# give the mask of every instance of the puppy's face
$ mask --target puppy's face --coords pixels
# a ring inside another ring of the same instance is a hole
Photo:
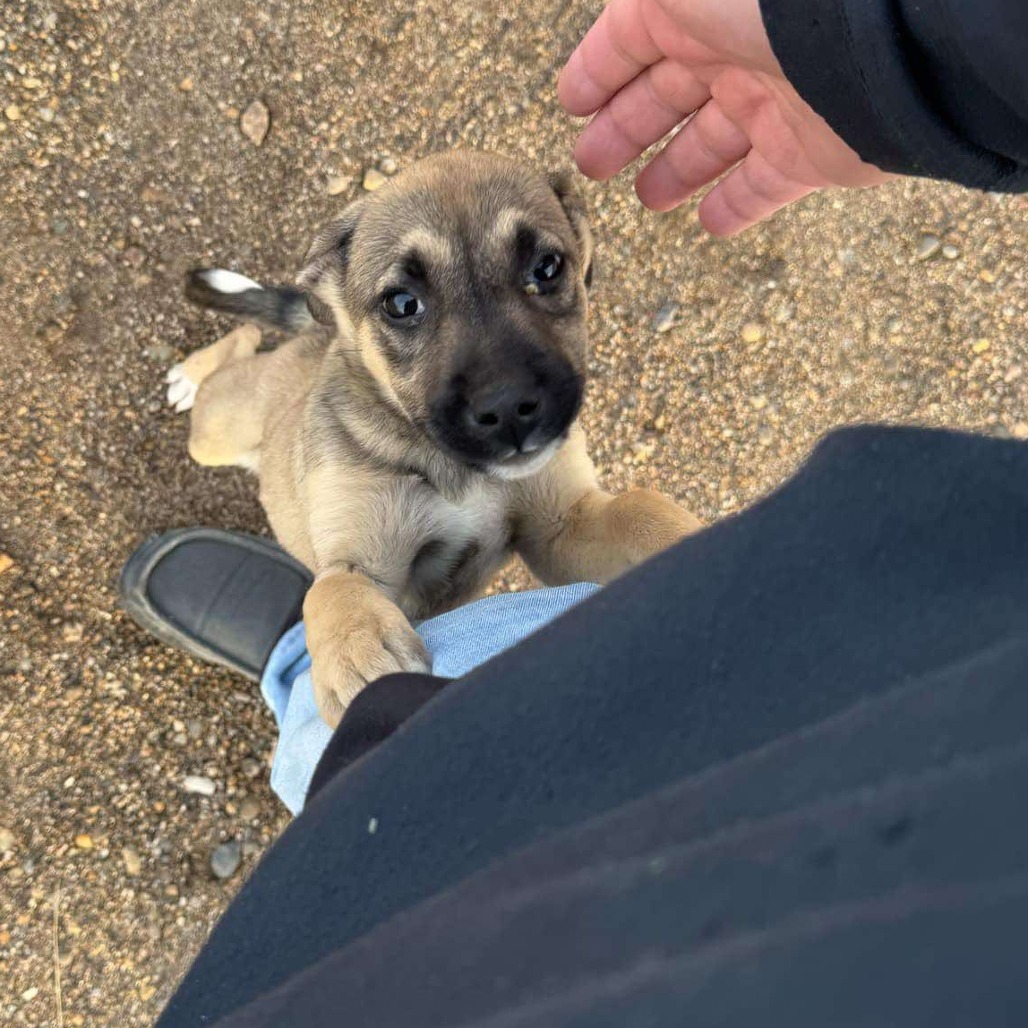
[[[341,330],[344,345],[355,346],[384,398],[447,453],[465,463],[503,477],[520,477],[541,467],[564,438],[581,405],[586,357],[586,292],[592,243],[580,203],[560,180],[550,180],[513,161],[491,155],[460,153],[425,160],[375,193],[358,201],[316,239],[299,283],[310,292],[316,317],[329,313]]]

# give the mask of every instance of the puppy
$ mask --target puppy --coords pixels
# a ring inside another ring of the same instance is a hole
[[[197,302],[251,321],[177,366],[169,374],[169,399],[179,411],[192,409],[189,452],[203,466],[237,465],[259,472],[261,500],[278,540],[317,575],[303,605],[314,687],[321,716],[333,727],[362,686],[387,673],[429,670],[429,658],[411,623],[459,605],[480,591],[514,550],[545,584],[608,580],[701,526],[693,516],[660,494],[639,490],[616,498],[600,490],[576,419],[582,402],[587,351],[587,294],[593,245],[582,206],[563,177],[548,178],[513,160],[485,154],[455,153],[426,160],[350,206],[313,240],[297,288],[266,289],[237,273],[215,270],[193,272],[186,292]],[[274,351],[257,353],[261,332],[254,321],[297,336]]]

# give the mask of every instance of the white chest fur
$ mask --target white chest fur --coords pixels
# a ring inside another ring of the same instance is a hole
[[[459,495],[444,495],[419,476],[396,477],[328,465],[313,470],[306,478],[309,538],[316,570],[349,565],[358,567],[383,586],[410,618],[425,617],[447,608],[481,587],[503,559],[509,546],[508,509],[509,484],[480,476],[473,477]],[[283,539],[282,527],[273,523],[277,534]]]
[[[506,491],[502,484],[485,478],[475,478],[459,498],[448,498],[422,483],[407,495],[403,506],[409,518],[408,527],[413,530],[406,541],[413,544],[400,605],[413,616],[422,616],[451,605],[483,585],[506,554],[509,542],[507,518]]]

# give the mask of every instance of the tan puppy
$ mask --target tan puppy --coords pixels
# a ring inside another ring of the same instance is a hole
[[[600,491],[576,418],[581,404],[587,347],[586,310],[592,243],[581,205],[562,178],[548,178],[501,156],[459,153],[426,160],[350,207],[315,239],[299,278],[300,289],[266,289],[231,271],[193,273],[188,293],[200,303],[301,334],[272,352],[257,353],[261,331],[248,323],[171,370],[169,398],[179,410],[193,408],[189,452],[202,465],[240,465],[259,472],[261,500],[280,543],[317,575],[303,606],[316,695],[323,718],[334,726],[363,685],[390,672],[428,670],[430,659],[409,621],[439,614],[477,594],[514,550],[546,584],[609,580],[700,526],[694,517],[658,493],[636,491],[616,498]]]

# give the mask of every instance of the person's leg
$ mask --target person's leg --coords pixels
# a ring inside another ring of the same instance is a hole
[[[595,585],[582,583],[570,586],[489,596],[419,624],[416,629],[430,652],[435,679],[427,687],[417,680],[410,690],[395,681],[388,690],[374,690],[372,706],[359,695],[346,716],[346,730],[341,733],[322,775],[352,762],[379,743],[440,689],[444,680],[461,677],[484,662],[511,647],[597,591]],[[287,631],[272,652],[262,677],[261,690],[275,716],[280,734],[271,773],[271,787],[294,815],[302,810],[312,776],[334,734],[318,713],[310,673],[310,662],[302,623]]]
[[[1021,675],[1028,622],[1028,448],[1018,444],[938,433],[867,429],[843,432],[824,443],[801,473],[768,501],[701,534],[615,583],[525,642],[449,686],[376,750],[325,782],[240,893],[165,1013],[163,1025],[204,1024],[252,1000],[417,904],[528,846],[557,840],[587,820],[613,817],[735,761],[804,734],[903,688],[967,669],[971,685],[1002,673],[986,664],[990,654],[1007,655]],[[782,810],[787,760],[778,772],[752,779],[750,809],[757,816]],[[1007,723],[1020,732],[1024,718],[978,707],[975,693],[960,693],[972,713],[986,719],[987,747],[999,747]],[[920,743],[939,760],[965,744],[942,735]],[[907,835],[904,819],[890,814],[880,828],[886,841]],[[935,836],[924,859],[907,865],[914,882],[929,858],[947,850]],[[721,789],[710,789],[699,809],[717,811]],[[890,724],[886,718],[866,741],[878,748]],[[831,747],[822,756],[821,775],[833,767]],[[860,776],[850,776],[838,789],[860,788]],[[968,876],[1000,872],[968,864]],[[961,799],[953,824],[975,803]],[[760,846],[739,859],[760,864]],[[367,702],[390,682],[370,685]]]
[[[271,786],[294,815],[302,809],[310,780],[333,733],[318,714],[314,699],[304,627],[299,621],[311,574],[272,541],[240,533],[208,528],[179,529],[147,540],[127,560],[119,583],[122,606],[151,635],[204,661],[220,664],[261,683],[262,693],[276,719],[280,734],[271,773]],[[570,586],[491,596],[422,623],[417,628],[432,655],[435,673],[442,679],[457,678],[521,640],[593,593],[597,586],[581,583]],[[331,767],[346,765],[387,736],[439,688],[415,686],[410,695],[395,688],[372,710],[362,702],[333,752]]]

